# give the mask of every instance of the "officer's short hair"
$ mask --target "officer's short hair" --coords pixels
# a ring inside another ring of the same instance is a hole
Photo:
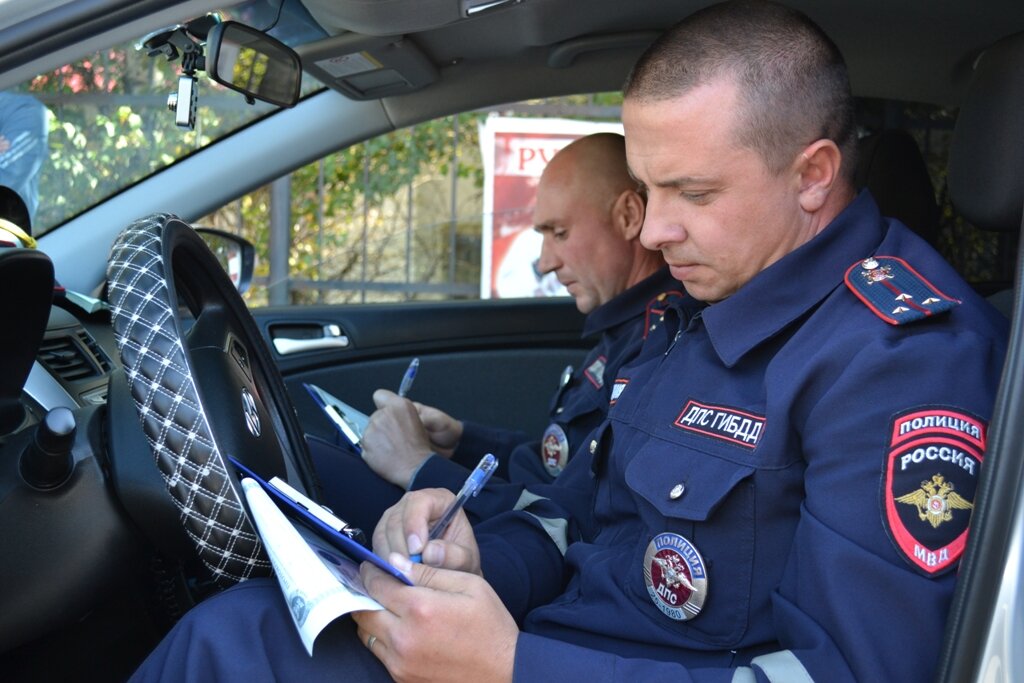
[[[724,76],[736,77],[742,109],[738,118],[737,142],[759,152],[769,169],[778,174],[791,163],[796,153],[811,142],[822,138],[833,140],[843,153],[843,171],[852,178],[856,138],[853,102],[845,60],[832,40],[806,16],[782,5],[760,0],[738,0],[708,7],[689,16],[658,38],[638,60],[623,88],[625,98],[642,102],[655,102],[676,98],[701,85]]]

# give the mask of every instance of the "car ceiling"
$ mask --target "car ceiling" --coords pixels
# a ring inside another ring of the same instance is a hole
[[[601,69],[605,90],[618,89],[629,67],[653,35],[709,2],[697,0],[642,0],[636,3],[619,0],[520,0],[463,20],[459,11],[469,0],[306,0],[305,6],[330,35],[351,31],[371,35],[405,33],[414,41],[441,70],[442,78],[463,73],[452,67],[507,61],[514,65],[545,65],[555,50],[579,43],[575,67],[585,72],[588,60]],[[792,0],[789,4],[806,12],[832,36],[847,57],[855,90],[859,95],[917,100],[941,104],[957,104],[963,96],[973,62],[983,49],[1004,35],[1024,30],[1024,4],[1018,0],[856,0]],[[624,45],[607,50],[608,54],[587,51],[583,37],[600,37],[625,36]]]
[[[466,18],[466,9],[485,0],[304,0],[303,5],[329,36],[407,36],[439,71],[440,79],[426,88],[432,99],[441,94],[458,96],[455,87],[472,87],[472,99],[479,103],[508,101],[522,97],[618,89],[629,67],[655,34],[708,2],[697,0],[511,0]],[[811,15],[836,41],[848,60],[856,94],[955,105],[962,98],[973,62],[984,48],[1005,35],[1024,30],[1024,4],[1018,0],[793,0],[789,3]],[[0,85],[12,84],[11,73],[31,64],[41,67],[44,46],[60,45],[67,55],[75,42],[96,42],[100,34],[123,34],[122,40],[138,36],[146,14],[161,13],[149,28],[202,13],[214,3],[199,1],[177,3],[145,1],[82,0],[52,9],[11,26],[0,7],[0,70],[5,73]],[[321,45],[302,46],[300,53],[330,51],[330,37]],[[411,117],[419,107],[411,102],[394,106]],[[492,69],[508,78],[482,77]],[[563,69],[550,68],[552,60],[562,62]],[[461,103],[449,102],[451,112],[460,108]],[[90,12],[101,20],[85,21]]]
[[[468,18],[460,18],[460,0],[306,0],[310,15],[317,17],[329,39],[299,47],[300,54],[331,54],[331,42],[359,36],[348,28],[357,26],[364,37],[389,33],[399,16],[406,29],[402,34],[415,42],[437,70],[437,79],[421,90],[362,103],[326,92],[253,126],[265,139],[280,140],[284,149],[274,152],[237,141],[244,149],[232,151],[232,137],[217,145],[214,158],[229,158],[245,171],[223,178],[223,164],[204,164],[203,154],[167,169],[156,181],[159,188],[167,181],[189,200],[149,192],[144,184],[117,196],[71,221],[70,229],[44,236],[45,248],[59,263],[91,250],[103,254],[126,215],[143,215],[169,203],[194,220],[215,206],[336,149],[382,133],[447,114],[533,98],[618,89],[631,65],[656,32],[707,3],[695,0],[525,0]],[[1005,35],[1024,30],[1024,3],[1019,0],[860,0],[792,0],[827,29],[847,54],[856,94],[958,105],[969,79],[970,66],[983,49]],[[215,0],[190,0],[176,5],[165,0],[77,0],[72,4],[117,5],[134,16],[114,27],[109,19],[51,25],[49,41],[60,39],[64,47],[57,54],[32,54],[24,45],[18,50],[5,50],[5,36],[24,27],[4,25],[4,2],[0,5],[0,89],[66,63],[87,44],[97,48],[133,40],[148,31],[216,9]],[[62,278],[70,287],[87,292],[103,280],[101,255]],[[202,182],[202,197],[187,188],[214,173],[217,182]],[[139,7],[147,4],[161,16],[139,16]],[[569,66],[550,68],[553,58]],[[35,17],[34,31],[48,15]],[[98,233],[97,223],[110,226]]]

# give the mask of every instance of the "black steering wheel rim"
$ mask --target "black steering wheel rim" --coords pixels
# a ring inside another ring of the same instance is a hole
[[[246,511],[237,474],[225,458],[230,454],[266,478],[278,475],[315,498],[318,491],[316,477],[300,427],[282,379],[246,305],[201,237],[186,223],[171,214],[158,214],[138,220],[125,228],[114,243],[108,265],[108,286],[116,343],[137,412],[158,467],[187,532],[217,583],[226,585],[271,572],[270,565]],[[182,316],[183,304],[193,316]]]

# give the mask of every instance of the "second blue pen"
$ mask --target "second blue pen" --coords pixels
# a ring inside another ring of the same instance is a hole
[[[415,357],[411,361],[401,381],[397,396],[405,397],[412,386],[416,376],[419,365],[419,358]]]
[[[443,535],[459,510],[461,510],[469,499],[476,496],[483,488],[492,474],[497,469],[498,461],[494,454],[487,453],[468,477],[460,490],[441,516],[429,531],[427,540],[436,540]],[[413,562],[421,562],[421,554],[414,554],[409,557]]]

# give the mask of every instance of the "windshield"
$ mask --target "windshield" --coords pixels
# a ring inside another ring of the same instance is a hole
[[[243,96],[211,81],[202,71],[198,75],[199,97],[193,130],[176,126],[175,113],[168,108],[168,96],[177,91],[182,62],[136,48],[141,37],[86,56],[0,93],[0,184],[16,191],[26,206],[32,234],[37,237],[157,171],[278,109],[262,102],[247,104]],[[235,20],[261,29],[273,25],[269,33],[291,45],[322,36],[311,20],[288,10],[298,3],[282,3],[287,9],[279,14],[282,5],[255,1],[220,11],[221,18]],[[303,96],[322,87],[314,79],[303,77]]]

